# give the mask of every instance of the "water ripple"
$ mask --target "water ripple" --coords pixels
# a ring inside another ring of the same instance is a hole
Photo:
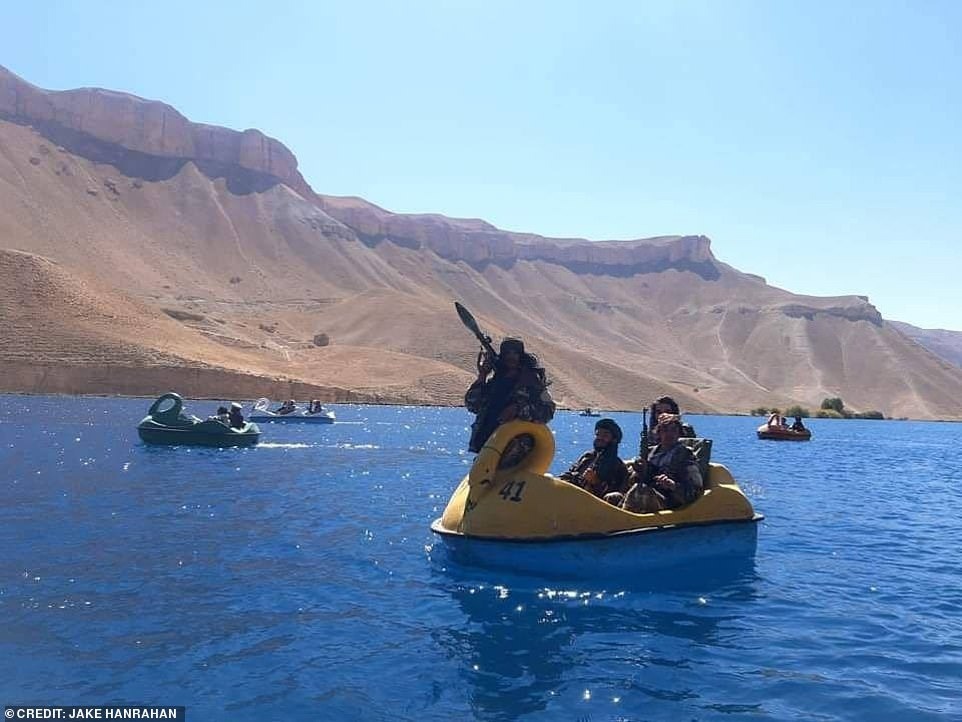
[[[958,582],[961,490],[954,460],[962,425],[814,420],[815,441],[787,446],[756,441],[753,418],[699,417],[694,421],[767,518],[759,528],[757,552],[747,563],[686,579],[674,574],[561,585],[541,579],[444,566],[429,527],[470,458],[463,452],[469,418],[462,410],[340,405],[333,427],[269,425],[259,448],[238,450],[148,448],[138,441],[133,426],[147,407],[143,400],[11,398],[0,403],[0,615],[0,701],[97,705],[119,701],[185,704],[194,719],[653,719],[949,720],[962,718],[962,596]],[[592,421],[562,413],[554,424],[563,454],[573,458],[589,442]],[[627,429],[637,429],[637,416],[615,414]],[[193,404],[198,415],[213,412],[213,402]]]

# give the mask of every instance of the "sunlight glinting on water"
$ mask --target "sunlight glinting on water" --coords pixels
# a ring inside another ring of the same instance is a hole
[[[472,458],[463,451],[469,418],[462,409],[341,406],[334,426],[268,425],[261,445],[248,449],[144,447],[133,428],[146,409],[143,400],[3,397],[0,508],[0,700],[79,704],[152,699],[186,705],[193,719],[762,719],[950,719],[962,717],[962,597],[957,582],[960,490],[952,464],[962,425],[813,420],[814,441],[789,446],[755,440],[751,417],[690,417],[699,432],[714,439],[713,460],[725,463],[766,519],[734,557],[701,561],[700,550],[718,541],[709,528],[673,538],[691,550],[690,559],[663,558],[669,547],[648,539],[622,550],[625,573],[607,578],[590,558],[571,579],[514,569],[536,550],[522,543],[501,549],[484,566],[464,565],[430,529]],[[561,450],[552,467],[558,473],[590,443],[592,420],[561,412],[552,424]],[[626,429],[638,429],[638,416],[613,414]],[[911,496],[899,490],[911,478]]]

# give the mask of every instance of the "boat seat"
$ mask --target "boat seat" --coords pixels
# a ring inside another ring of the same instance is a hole
[[[702,438],[687,438],[683,437],[678,440],[692,451],[698,464],[705,490],[710,488],[709,468],[712,446],[712,439]]]

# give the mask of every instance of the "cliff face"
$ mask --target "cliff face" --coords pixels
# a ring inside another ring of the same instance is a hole
[[[529,234],[504,232],[480,220],[451,219],[436,215],[396,215],[357,199],[316,196],[298,171],[296,157],[286,146],[256,130],[237,131],[191,122],[171,106],[125,93],[89,88],[56,92],[40,89],[0,66],[0,116],[15,122],[36,125],[52,133],[70,131],[129,151],[155,157],[233,166],[272,177],[319,205],[332,216],[354,229],[364,242],[374,245],[387,240],[409,248],[426,248],[446,259],[480,265],[492,263],[508,267],[519,260],[544,261],[583,271],[621,275],[642,270],[656,271],[674,267],[696,269],[707,276],[715,274],[709,239],[701,235],[625,242],[593,243],[583,239],[549,239]]]
[[[851,321],[865,321],[881,328],[883,321],[881,314],[873,305],[857,297],[848,304],[838,304],[823,306],[818,306],[799,303],[791,303],[783,305],[778,309],[785,315],[791,318],[804,318],[812,321],[817,315],[834,317]]]
[[[448,260],[466,262],[476,267],[492,264],[508,269],[519,261],[538,261],[559,265],[576,272],[604,275],[627,276],[645,272],[657,272],[671,268],[696,271],[705,278],[718,278],[719,272],[707,236],[673,236],[649,239],[592,242],[585,239],[558,239],[529,234],[503,231],[479,219],[457,219],[431,214],[393,214],[360,199],[328,196],[316,196],[319,203],[330,215],[355,230],[363,241],[373,247],[387,241],[408,248],[427,249]]]
[[[0,66],[0,116],[15,122],[53,126],[87,135],[94,139],[119,146],[128,150],[162,158],[189,159],[231,165],[269,175],[298,191],[311,192],[298,171],[296,157],[281,143],[256,130],[237,131],[191,122],[169,105],[124,93],[88,88],[58,92],[39,89]]]
[[[0,253],[0,284],[8,288],[0,309],[0,335],[15,340],[0,347],[0,365],[32,390],[103,390],[104,378],[88,372],[95,365],[122,364],[141,393],[164,392],[200,367],[206,384],[219,372],[228,386],[247,374],[275,389],[277,377],[377,400],[456,403],[471,377],[475,344],[451,312],[452,299],[465,301],[491,335],[520,334],[546,363],[558,401],[574,407],[638,408],[667,392],[692,411],[744,411],[756,405],[818,404],[825,396],[841,395],[853,409],[919,417],[958,417],[962,408],[962,370],[936,358],[886,323],[866,297],[801,297],[718,261],[705,235],[594,242],[504,231],[481,220],[391,213],[361,199],[318,195],[303,181],[291,151],[257,131],[239,132],[192,123],[168,105],[104,90],[42,91],[0,68],[0,245],[54,260]],[[151,367],[159,358],[163,370],[137,375],[128,369]],[[50,282],[23,285],[26,269]]]

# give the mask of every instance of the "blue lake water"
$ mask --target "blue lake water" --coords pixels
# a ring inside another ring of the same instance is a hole
[[[430,526],[470,462],[465,446],[469,416],[459,409],[338,406],[336,426],[264,425],[264,442],[257,449],[229,450],[145,447],[134,431],[150,400],[0,397],[0,703],[186,705],[189,720],[827,719],[876,720],[962,719],[962,469],[960,424],[812,420],[812,443],[760,442],[753,437],[759,418],[691,417],[698,432],[715,440],[713,459],[725,463],[766,519],[759,525],[756,554],[729,575],[635,577],[568,583],[441,564]],[[590,444],[592,420],[561,412],[552,425],[558,438],[557,473]],[[640,416],[613,414],[635,439]],[[206,416],[218,404],[193,401],[188,410]]]

